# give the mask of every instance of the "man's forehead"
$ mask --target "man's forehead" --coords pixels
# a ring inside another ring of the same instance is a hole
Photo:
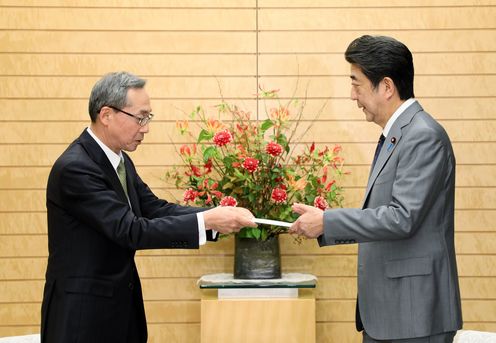
[[[129,88],[127,94],[127,104],[129,105],[133,105],[140,106],[145,105],[150,106],[150,99],[148,94],[144,88]]]
[[[354,80],[362,79],[364,75],[360,67],[356,65],[352,64],[351,63],[350,72],[350,77],[353,81]]]

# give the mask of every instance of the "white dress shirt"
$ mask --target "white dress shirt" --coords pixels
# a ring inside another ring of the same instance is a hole
[[[393,114],[386,124],[383,130],[383,134],[386,138],[390,130],[394,123],[405,110],[412,104],[417,100],[413,98],[410,98],[401,104],[398,108]]]

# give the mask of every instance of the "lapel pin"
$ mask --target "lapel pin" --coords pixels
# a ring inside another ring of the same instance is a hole
[[[396,142],[396,137],[392,137],[388,146],[387,149],[388,153],[390,151]]]

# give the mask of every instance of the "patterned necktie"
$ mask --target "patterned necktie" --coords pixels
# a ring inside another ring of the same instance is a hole
[[[378,142],[374,157],[372,165],[372,170],[374,167],[376,162],[382,147],[385,140],[385,137],[382,133],[381,135]]]
[[[117,168],[117,174],[126,196],[128,196],[126,178],[126,172],[125,168],[124,161],[125,160],[121,159],[119,164]]]

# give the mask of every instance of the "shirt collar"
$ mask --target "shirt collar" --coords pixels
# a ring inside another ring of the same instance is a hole
[[[386,138],[394,123],[405,110],[412,104],[417,100],[413,98],[409,98],[409,99],[402,103],[393,114],[386,124],[383,130],[383,134]]]
[[[92,128],[88,127],[87,131],[93,139],[94,139],[104,152],[114,169],[116,170],[121,160],[122,159],[123,159],[122,153],[121,151],[118,155],[114,152],[101,141],[94,133],[91,129]]]

